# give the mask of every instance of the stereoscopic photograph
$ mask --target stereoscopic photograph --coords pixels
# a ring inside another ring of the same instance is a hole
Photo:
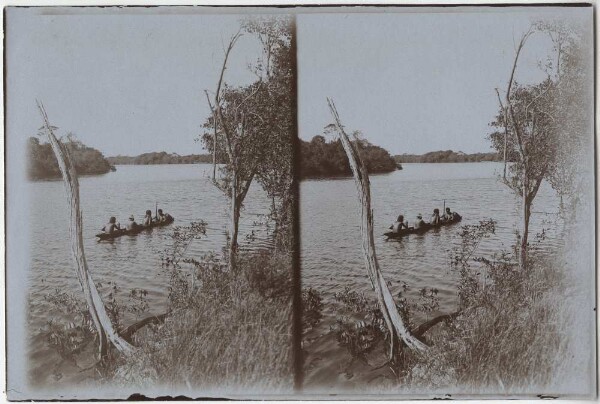
[[[291,394],[293,388],[292,327],[292,272],[294,192],[292,170],[295,133],[295,55],[292,42],[293,21],[289,16],[273,13],[204,13],[166,8],[89,8],[8,8],[7,13],[7,122],[8,222],[9,398],[67,399],[126,398],[131,395],[209,397]]]
[[[597,393],[595,223],[594,62],[595,37],[592,5],[537,5],[502,6],[270,7],[5,7],[6,326],[7,394],[8,400],[218,399],[492,399],[595,398]]]

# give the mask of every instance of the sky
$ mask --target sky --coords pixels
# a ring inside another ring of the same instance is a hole
[[[325,97],[334,98],[341,118],[348,128],[362,131],[364,137],[394,154],[424,152],[443,149],[468,152],[489,151],[489,124],[499,106],[494,88],[505,88],[518,39],[534,19],[563,17],[586,21],[591,29],[591,8],[512,8],[403,8],[388,8],[384,14],[372,8],[360,14],[322,9],[310,13],[304,8],[297,18],[298,70],[298,135],[305,140],[321,133],[331,120]],[[39,8],[7,9],[7,144],[35,135],[42,123],[34,100],[43,100],[52,124],[60,128],[59,134],[74,133],[82,142],[103,152],[106,156],[139,154],[156,150],[186,154],[205,152],[195,140],[202,131],[201,126],[210,112],[203,90],[215,88],[228,39],[238,30],[242,14],[218,15],[208,9],[159,7],[155,8]],[[231,55],[226,81],[240,86],[256,79],[248,68],[262,53],[256,37],[246,35],[238,42]],[[549,55],[550,41],[539,34],[527,43],[517,73],[517,81],[534,82],[545,78],[537,63]]]
[[[200,143],[194,142],[210,112],[204,90],[215,90],[226,47],[232,35],[239,30],[242,15],[203,15],[165,7],[146,9],[59,8],[55,9],[8,9],[7,22],[7,136],[15,140],[36,135],[42,123],[36,104],[36,98],[43,102],[52,124],[60,128],[58,134],[74,133],[82,142],[103,152],[106,156],[138,154],[155,151],[175,152],[181,154],[203,153]],[[240,39],[231,54],[225,80],[232,84],[249,83],[257,78],[247,67],[259,57],[262,51],[257,38],[246,35]]]
[[[420,154],[430,151],[451,149],[468,153],[491,151],[487,135],[493,131],[489,124],[497,112],[499,106],[495,88],[506,89],[518,41],[534,20],[563,18],[583,22],[591,29],[592,10],[569,8],[486,8],[405,9],[401,12],[304,15],[298,17],[299,137],[306,140],[322,133],[325,126],[333,122],[325,98],[332,97],[342,121],[349,131],[360,130],[364,138],[387,149],[392,154],[413,153]],[[537,65],[551,54],[552,43],[546,35],[538,34],[531,37],[522,52],[515,78],[520,83],[539,82],[547,76]]]

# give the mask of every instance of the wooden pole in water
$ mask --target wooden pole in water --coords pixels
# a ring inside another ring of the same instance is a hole
[[[155,203],[155,217],[158,218],[157,213],[157,200]]]

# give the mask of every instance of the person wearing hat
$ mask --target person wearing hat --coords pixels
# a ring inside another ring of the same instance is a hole
[[[120,230],[120,224],[116,223],[116,218],[114,217],[110,217],[109,222],[101,229],[106,233],[111,234],[117,230]]]
[[[421,212],[417,216],[417,220],[415,221],[414,228],[416,230],[424,228],[427,224],[427,223],[423,221]]]
[[[403,215],[399,215],[396,222],[392,224],[392,225],[388,228],[393,230],[393,232],[398,233],[399,233],[401,229],[408,229],[408,225],[406,221],[405,222],[404,217]]]
[[[126,229],[127,231],[131,231],[136,230],[136,229],[138,225],[135,221],[134,215],[133,214],[129,216],[129,221],[126,225]]]

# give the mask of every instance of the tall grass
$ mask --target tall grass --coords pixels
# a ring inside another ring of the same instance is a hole
[[[496,285],[490,285],[473,298],[475,305],[446,326],[440,327],[428,338],[432,348],[427,356],[412,359],[412,366],[404,381],[417,390],[436,390],[466,394],[496,394],[519,395],[546,393],[552,394],[562,367],[569,367],[568,324],[562,321],[566,303],[564,296],[564,278],[561,270],[548,261],[537,260],[524,273],[504,266],[500,275],[505,281],[496,280]]]
[[[135,344],[140,347],[138,354],[119,363],[114,370],[113,378],[123,384],[137,387],[157,384],[169,387],[179,387],[207,393],[225,391],[229,394],[242,393],[290,393],[293,385],[291,346],[291,293],[290,278],[291,262],[288,255],[268,252],[242,254],[238,260],[239,270],[234,273],[212,269],[197,273],[198,289],[185,304],[179,304],[161,325],[148,327],[135,336]]]

